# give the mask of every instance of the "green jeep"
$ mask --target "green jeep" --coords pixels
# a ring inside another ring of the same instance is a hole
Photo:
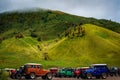
[[[64,69],[60,69],[56,75],[56,77],[73,77],[74,75],[74,69],[70,68],[62,68]]]

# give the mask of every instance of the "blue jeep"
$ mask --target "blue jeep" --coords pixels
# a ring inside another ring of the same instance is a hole
[[[84,78],[92,79],[90,78],[94,77],[98,78],[97,79],[101,77],[104,79],[106,79],[109,73],[109,68],[108,70],[107,64],[92,64],[89,69],[88,69],[83,72],[84,76]]]

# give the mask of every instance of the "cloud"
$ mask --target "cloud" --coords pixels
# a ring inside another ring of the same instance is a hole
[[[111,19],[116,21],[120,22],[120,16],[119,18],[120,12],[120,0],[0,0],[0,12],[15,10],[30,8],[44,8],[48,9],[57,10],[63,11],[68,13],[77,15],[90,17],[101,18]]]

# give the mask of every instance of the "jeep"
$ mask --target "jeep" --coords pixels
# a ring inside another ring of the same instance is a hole
[[[12,79],[16,79],[16,74],[17,70],[12,70],[10,76]]]
[[[35,79],[37,77],[42,77],[42,79],[51,80],[52,78],[52,73],[48,70],[43,69],[42,65],[41,64],[33,63],[28,63],[24,65],[25,78],[28,79]]]
[[[82,76],[82,72],[90,67],[80,67],[78,68],[74,71],[74,77],[77,77],[78,78]]]
[[[120,77],[120,68],[118,68],[118,74]]]
[[[53,75],[54,76],[57,74],[58,70],[58,68],[50,68],[50,71]]]
[[[56,75],[56,77],[70,77],[74,76],[74,69],[70,68],[62,68],[64,69],[60,69]]]
[[[24,68],[24,66],[19,67],[21,68],[14,70],[16,71],[12,71],[10,77],[14,79],[19,79],[23,76],[25,75]]]
[[[9,73],[10,78],[11,76],[11,74],[16,72],[16,69],[10,68],[7,68],[3,69],[0,70],[5,71],[8,73]]]
[[[109,71],[110,69],[110,74],[109,72],[110,76],[117,76],[118,74],[118,68],[116,67],[110,67]]]
[[[92,64],[89,69],[88,69],[83,72],[84,76],[84,78],[92,79],[90,78],[94,77],[98,78],[103,77],[101,78],[106,79],[109,73],[109,68],[108,70],[107,64]]]

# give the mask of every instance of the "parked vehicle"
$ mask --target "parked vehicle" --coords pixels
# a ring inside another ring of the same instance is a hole
[[[34,79],[39,76],[40,77],[42,77],[42,79],[51,80],[53,76],[52,77],[52,73],[48,70],[43,69],[42,65],[41,64],[33,63],[28,63],[24,65],[25,78],[28,79]]]
[[[65,68],[61,69],[58,69],[60,70],[56,73],[55,77],[65,77]]]
[[[74,77],[77,77],[78,78],[82,76],[82,72],[90,67],[80,67],[78,68],[74,71]]]
[[[54,76],[57,74],[58,70],[58,68],[50,68],[50,71],[53,75]]]
[[[9,77],[13,72],[16,72],[16,69],[12,68],[7,68],[3,69],[3,71],[7,71],[9,73]]]
[[[15,70],[11,68],[1,68],[0,71],[0,80],[8,80],[6,79],[10,76],[11,70]]]
[[[120,77],[120,68],[118,68],[118,74]]]
[[[12,70],[10,76],[12,79],[16,79],[16,74],[17,70]]]
[[[92,79],[90,78],[94,77],[98,78],[103,77],[101,78],[106,79],[109,73],[109,68],[108,70],[107,64],[92,64],[89,69],[85,70],[83,73],[84,78]]]
[[[56,75],[56,77],[73,77],[74,75],[74,69],[70,68],[62,68],[64,69],[60,69]]]
[[[25,75],[24,68],[24,66],[21,66],[20,68],[14,71],[12,71],[10,77],[14,79],[19,79],[23,76]]]
[[[116,67],[110,67],[109,71],[110,69],[110,74],[109,72],[110,76],[117,76],[118,74],[118,68]]]

